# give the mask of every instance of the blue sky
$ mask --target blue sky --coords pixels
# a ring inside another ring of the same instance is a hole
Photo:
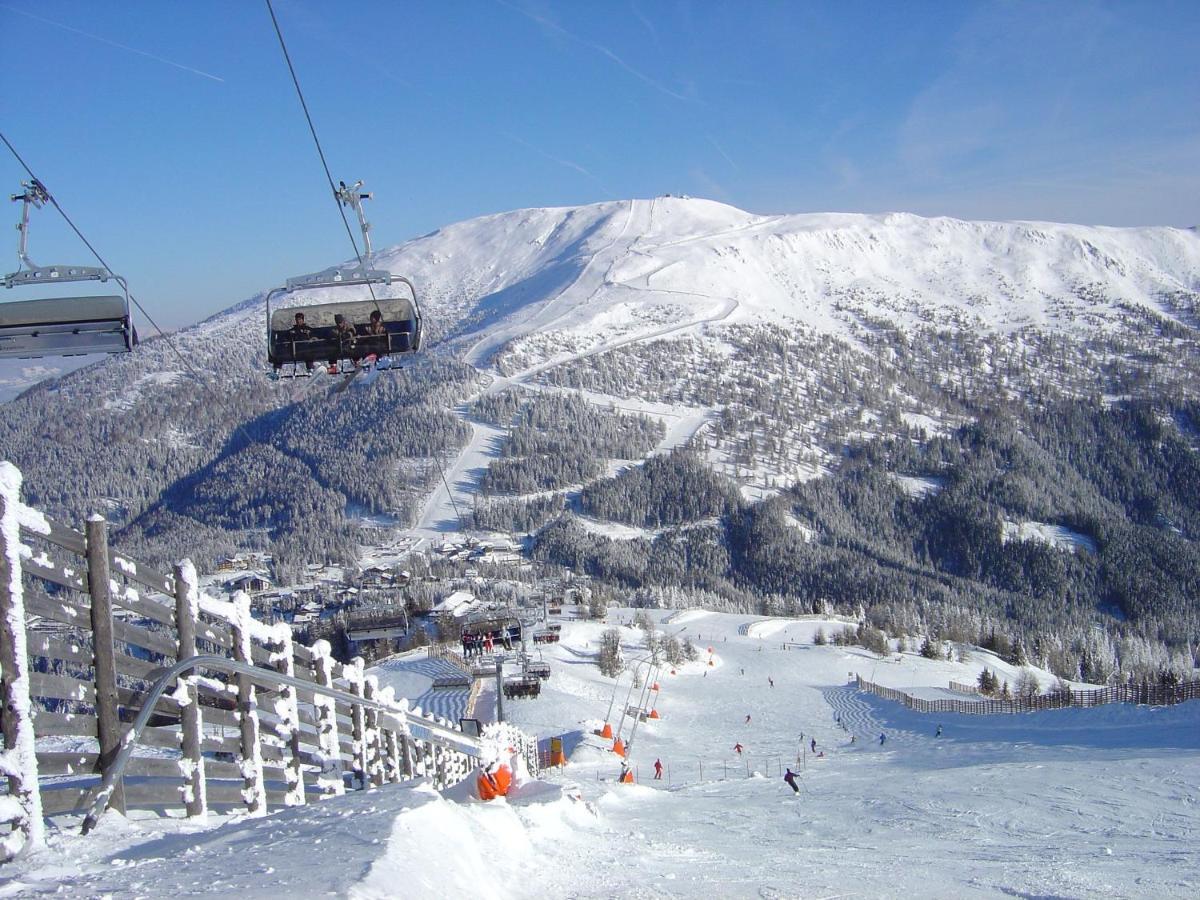
[[[759,213],[898,210],[957,217],[1190,226],[1200,221],[1200,3],[736,2],[631,2],[276,0],[276,9],[335,178],[363,178],[377,198],[369,207],[377,246],[388,246],[462,219],[503,210],[679,193],[706,196]],[[351,255],[264,5],[256,0],[0,0],[0,128],[164,327],[188,324],[293,275],[337,262]],[[38,262],[85,262],[88,254],[50,213],[40,213],[31,248]],[[0,146],[0,190],[15,192],[24,172]]]

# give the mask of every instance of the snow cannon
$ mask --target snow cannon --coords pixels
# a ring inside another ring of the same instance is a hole
[[[708,662],[708,666],[714,666],[714,662],[711,658]]]
[[[512,771],[510,767],[503,764],[490,766],[481,771],[477,779],[477,789],[481,800],[489,801],[502,796],[506,796],[512,784]]]
[[[671,675],[676,675],[676,671],[675,669],[671,669],[670,672]]]
[[[628,784],[634,784],[635,780],[632,771],[627,768],[624,768],[618,779],[619,783]]]
[[[565,766],[567,762],[563,746],[563,742],[561,737],[552,737],[550,740],[550,762],[552,766]]]
[[[648,716],[649,719],[656,719],[656,720],[661,718],[656,709],[651,709],[651,710]]]
[[[660,691],[660,687],[657,681],[654,681],[651,687],[651,691],[657,692]]]
[[[624,742],[618,737],[614,742],[612,750],[615,754],[623,758],[625,757],[626,750]]]
[[[602,729],[599,733],[599,736],[606,739],[611,739],[614,737],[611,725],[612,724],[605,722]]]

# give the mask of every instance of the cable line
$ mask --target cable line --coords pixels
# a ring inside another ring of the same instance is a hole
[[[439,455],[435,452],[434,459],[438,467],[442,482],[446,489],[460,527],[464,533],[467,531],[464,521],[445,474]]]
[[[38,184],[45,193],[47,199],[60,214],[75,234],[82,242],[110,275],[115,275],[114,271],[61,207],[53,194],[46,190],[44,182],[36,176],[32,170],[4,134],[0,131],[0,138],[32,180]],[[138,310],[163,338],[167,338],[166,334],[135,297],[131,293],[129,298]]]
[[[0,138],[32,180],[41,186],[49,201],[60,214],[73,231],[100,263],[110,274],[114,271],[68,215],[55,198],[45,187],[44,183],[39,179],[5,135],[0,131]],[[130,292],[129,299],[154,328],[178,358],[193,379],[201,388],[209,393],[211,399],[219,399],[211,383],[201,377],[198,371],[180,350],[169,334],[163,330]],[[240,432],[250,446],[258,442],[239,421],[235,426],[235,431]]]
[[[345,212],[338,188],[335,184],[306,100],[273,7],[271,0],[265,0],[282,52],[294,85],[333,197],[347,234],[351,242],[358,264],[362,266],[364,261]],[[372,285],[368,282],[367,287],[378,310],[379,304]]]

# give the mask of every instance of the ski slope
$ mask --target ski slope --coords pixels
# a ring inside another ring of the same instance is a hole
[[[985,664],[1010,678],[1015,672],[980,650],[969,663],[933,662],[909,655],[882,661],[859,649],[811,646],[818,623],[685,611],[659,627],[700,641],[702,660],[659,676],[661,721],[640,724],[630,755],[640,783],[619,786],[615,758],[595,736],[615,691],[593,664],[602,624],[565,622],[562,642],[543,650],[553,672],[539,699],[506,703],[510,720],[541,735],[563,734],[572,757],[566,769],[524,789],[523,798],[488,805],[447,799],[422,786],[389,787],[252,820],[234,818],[209,829],[178,821],[105,819],[94,837],[78,838],[63,820],[45,850],[0,870],[0,897],[59,892],[77,896],[430,897],[1195,897],[1200,890],[1200,704],[1153,709],[1119,705],[1005,717],[923,716],[848,688],[848,675],[859,672],[881,684],[931,694],[943,690],[949,676],[965,682]],[[780,764],[799,770],[802,793],[795,797],[777,775]],[[637,658],[641,632],[623,627],[627,659]],[[656,757],[667,766],[663,782],[651,780]],[[615,708],[621,708],[629,675],[618,683]],[[630,610],[612,610],[611,622],[629,621]],[[814,759],[808,747],[814,737],[825,758]]]

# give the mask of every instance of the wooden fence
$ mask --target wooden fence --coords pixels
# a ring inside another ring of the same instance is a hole
[[[1200,698],[1200,680],[1173,685],[1140,684],[1112,686],[1090,690],[1064,690],[1027,697],[1014,697],[1009,699],[991,698],[975,701],[948,699],[927,700],[914,697],[902,691],[877,685],[864,679],[860,675],[856,677],[857,688],[898,703],[922,713],[1004,714],[1073,707],[1088,707],[1120,702],[1150,705],[1169,705]]]
[[[255,665],[256,677],[199,672],[178,678],[174,692],[163,696],[108,804],[117,810],[182,808],[190,818],[209,811],[243,809],[252,815],[389,782],[425,777],[441,788],[467,777],[482,746],[445,719],[416,715],[365,672],[361,657],[344,666],[333,659],[327,642],[296,645],[286,624],[267,625],[251,618],[249,598],[241,593],[230,603],[201,595],[191,562],[181,562],[168,577],[108,549],[106,521],[93,515],[83,533],[56,523],[20,501],[21,473],[9,463],[0,461],[0,680],[4,749],[0,756],[0,775],[7,778],[8,794],[0,794],[0,862],[43,840],[45,816],[83,812],[115,758],[157,672],[175,662],[207,653]],[[537,743],[513,729],[504,736],[537,772]],[[322,693],[333,689],[364,698],[371,706],[352,703]],[[306,682],[306,689],[269,681],[274,673]]]

